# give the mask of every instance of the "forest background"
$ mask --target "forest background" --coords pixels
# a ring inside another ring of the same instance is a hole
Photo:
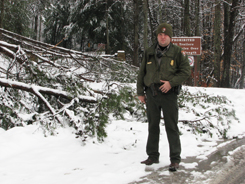
[[[126,62],[139,67],[145,47],[146,48],[156,41],[155,30],[158,25],[163,22],[170,23],[173,27],[174,37],[189,36],[201,36],[202,40],[202,54],[197,59],[197,78],[199,86],[210,86],[219,87],[244,88],[245,59],[245,1],[243,0],[173,0],[98,0],[1,0],[0,7],[1,14],[0,23],[0,27],[2,28],[33,39],[70,49],[78,50],[84,52],[105,50],[106,54],[113,54],[120,50],[124,50],[126,54]],[[193,85],[193,77],[188,81],[188,85]]]
[[[131,117],[141,122],[146,122],[145,106],[138,102],[135,85],[138,71],[144,50],[156,41],[155,29],[162,22],[166,22],[172,25],[175,37],[198,36],[202,39],[202,54],[197,57],[197,74],[195,80],[197,85],[207,87],[244,88],[245,36],[244,28],[245,24],[245,0],[219,1],[204,1],[198,0],[170,1],[136,0],[132,1],[104,0],[0,0],[0,8],[1,14],[0,27],[0,127],[7,130],[17,126],[25,126],[33,124],[38,124],[45,135],[56,135],[58,127],[73,126],[77,138],[79,137],[84,141],[89,137],[96,137],[102,142],[107,135],[106,126],[112,117],[118,119],[125,119],[125,114],[129,113]],[[226,138],[231,122],[230,117],[235,118],[235,111],[222,106],[230,100],[218,95],[213,97],[202,93],[192,94],[183,88],[178,99],[179,108],[193,115],[194,119],[187,119],[182,122],[196,133],[207,133],[213,135],[213,130],[219,132],[219,136]],[[119,50],[123,50],[126,54],[126,60],[119,60],[116,54]],[[193,86],[194,75],[186,82],[186,86]],[[206,113],[197,112],[195,106],[200,106]],[[210,103],[219,104],[218,107],[210,108]],[[213,123],[217,121],[217,126]]]

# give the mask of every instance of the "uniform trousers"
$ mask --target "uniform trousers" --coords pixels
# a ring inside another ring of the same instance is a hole
[[[160,155],[159,150],[160,123],[161,113],[163,111],[163,115],[165,124],[165,129],[167,134],[167,138],[169,143],[170,159],[171,163],[179,163],[181,160],[180,154],[181,152],[181,148],[178,125],[178,115],[177,94],[174,92],[163,93],[160,91],[158,91],[156,96],[154,96],[150,88],[147,88],[146,91],[147,100],[146,104],[147,108],[148,128],[148,136],[146,148],[146,152],[149,158],[158,160]]]

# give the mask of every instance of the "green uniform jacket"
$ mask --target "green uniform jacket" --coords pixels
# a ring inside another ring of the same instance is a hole
[[[160,67],[159,65],[155,55],[155,51],[157,44],[157,43],[145,50],[143,61],[142,59],[142,61],[139,72],[137,82],[137,95],[139,96],[143,96],[145,87],[150,87],[151,83],[156,83],[160,84],[160,80],[162,80],[169,81],[171,86],[172,87],[180,85],[187,79],[188,79],[191,73],[191,66],[190,68],[188,57],[182,49],[182,48],[178,46],[171,43],[169,50],[165,53],[161,59]]]

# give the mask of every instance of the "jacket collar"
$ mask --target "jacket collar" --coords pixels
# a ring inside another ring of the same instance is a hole
[[[148,53],[150,55],[154,55],[157,48],[158,43],[157,42],[155,43],[149,48]],[[166,53],[164,53],[168,56],[169,54],[171,57],[172,53],[171,55],[172,52],[171,51],[173,47],[172,45],[173,45],[171,41],[168,49]]]

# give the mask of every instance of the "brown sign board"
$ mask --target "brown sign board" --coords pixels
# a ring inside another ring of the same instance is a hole
[[[192,56],[197,55],[201,55],[201,37],[173,37],[171,40],[172,43],[181,47],[182,47],[182,49],[188,54],[186,55]]]

